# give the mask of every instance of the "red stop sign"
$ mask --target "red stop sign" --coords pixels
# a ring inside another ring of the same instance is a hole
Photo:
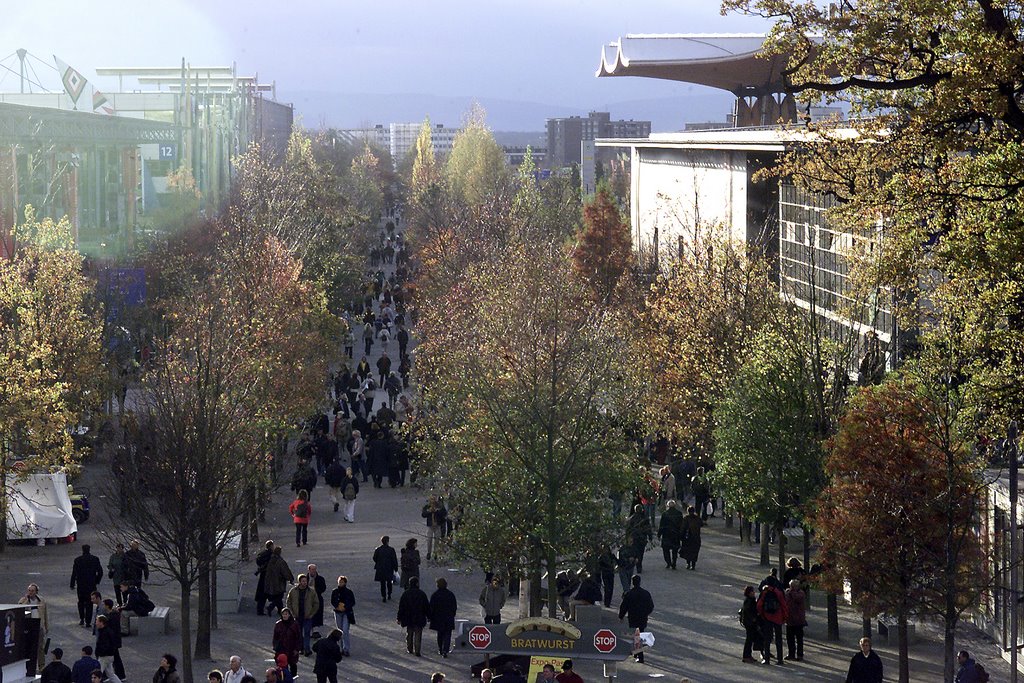
[[[477,649],[485,649],[491,644],[491,634],[488,628],[482,625],[476,625],[469,630],[468,635],[468,640],[471,646]]]
[[[603,654],[609,654],[615,649],[617,642],[616,636],[612,630],[608,629],[599,629],[594,636],[594,645],[597,650]]]

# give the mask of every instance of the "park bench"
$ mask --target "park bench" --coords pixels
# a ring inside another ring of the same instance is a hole
[[[887,615],[880,615],[877,619],[877,631],[879,639],[883,640],[887,643],[891,642],[896,643],[898,639],[898,618]],[[916,625],[912,622],[908,621],[907,628],[907,634],[908,642],[914,642],[916,638]]]
[[[130,613],[124,615],[128,620],[128,632],[132,635],[163,635],[170,632],[170,608],[165,606],[156,606],[146,617],[140,617]]]

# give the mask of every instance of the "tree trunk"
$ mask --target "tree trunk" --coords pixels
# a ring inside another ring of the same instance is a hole
[[[733,528],[734,524],[733,517],[733,511],[723,497],[722,509],[722,513],[725,518],[725,528],[729,529]]]
[[[862,636],[868,638],[872,637],[872,629],[871,616],[865,612],[862,615]]]
[[[198,594],[197,624],[194,659],[211,659],[210,606],[210,566],[208,562],[204,562],[199,565],[197,582]]]
[[[181,594],[181,615],[180,619],[181,637],[181,649],[182,655],[181,660],[182,668],[181,673],[182,683],[193,683],[193,679],[191,631],[191,588],[183,582],[179,582]]]
[[[955,639],[957,626],[959,619],[956,602],[957,594],[951,590],[946,590],[943,619],[944,623],[944,680],[953,680],[956,663]],[[1013,609],[1018,608],[1014,604]]]
[[[785,545],[785,537],[783,533],[784,527],[783,522],[779,521],[775,526],[777,545],[779,575],[780,581],[785,573],[786,568]],[[789,587],[784,585],[784,589]]]
[[[557,561],[555,555],[555,551],[552,549],[547,552],[546,562],[548,581],[547,591],[548,595],[548,616],[551,618],[557,618],[558,596],[556,581],[557,567]]]
[[[745,542],[747,546],[751,546],[753,543],[753,523],[749,520],[744,520],[743,524],[745,532]]]
[[[770,524],[758,522],[760,526],[761,532],[760,557],[760,565],[766,567],[770,566],[770,551],[769,547],[770,535]]]
[[[839,631],[838,608],[838,599],[835,593],[830,591],[827,595],[827,633],[826,640],[834,642],[839,641],[840,637]]]
[[[805,523],[803,526],[803,552],[804,572],[810,572],[810,542],[811,534]],[[809,583],[806,583],[805,593],[807,610],[811,610],[811,588]]]
[[[210,631],[218,629],[217,615],[217,564],[215,559],[212,565],[210,575],[210,600],[211,604],[210,619]]]
[[[898,616],[898,636],[899,670],[898,679],[899,683],[910,683],[909,671],[908,640],[907,616],[905,611],[901,610]]]

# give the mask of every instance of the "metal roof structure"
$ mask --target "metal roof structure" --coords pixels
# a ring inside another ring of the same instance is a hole
[[[786,64],[785,56],[765,56],[762,50],[765,39],[764,34],[629,34],[605,46],[602,51],[601,62],[596,75],[602,77],[635,76],[692,83],[729,91],[739,97],[781,93],[784,89],[781,73]]]
[[[172,124],[141,119],[48,108],[27,106],[0,102],[0,143],[9,144],[37,143],[45,141],[51,144],[81,145],[85,143],[103,145],[138,144],[167,142],[172,143],[176,141],[177,127]]]

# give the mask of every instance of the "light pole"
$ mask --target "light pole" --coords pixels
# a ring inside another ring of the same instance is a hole
[[[1019,590],[1019,547],[1017,514],[1018,492],[1018,451],[1017,447],[1018,427],[1016,420],[1012,420],[1008,425],[1006,442],[1004,447],[1009,463],[1010,530],[1011,534],[1010,553],[1010,586],[1011,598],[1010,605],[1011,609],[1010,638],[1011,643],[1010,658],[1011,671],[1010,676],[1010,683],[1018,683],[1018,660],[1019,618],[1020,602],[1018,594]]]

